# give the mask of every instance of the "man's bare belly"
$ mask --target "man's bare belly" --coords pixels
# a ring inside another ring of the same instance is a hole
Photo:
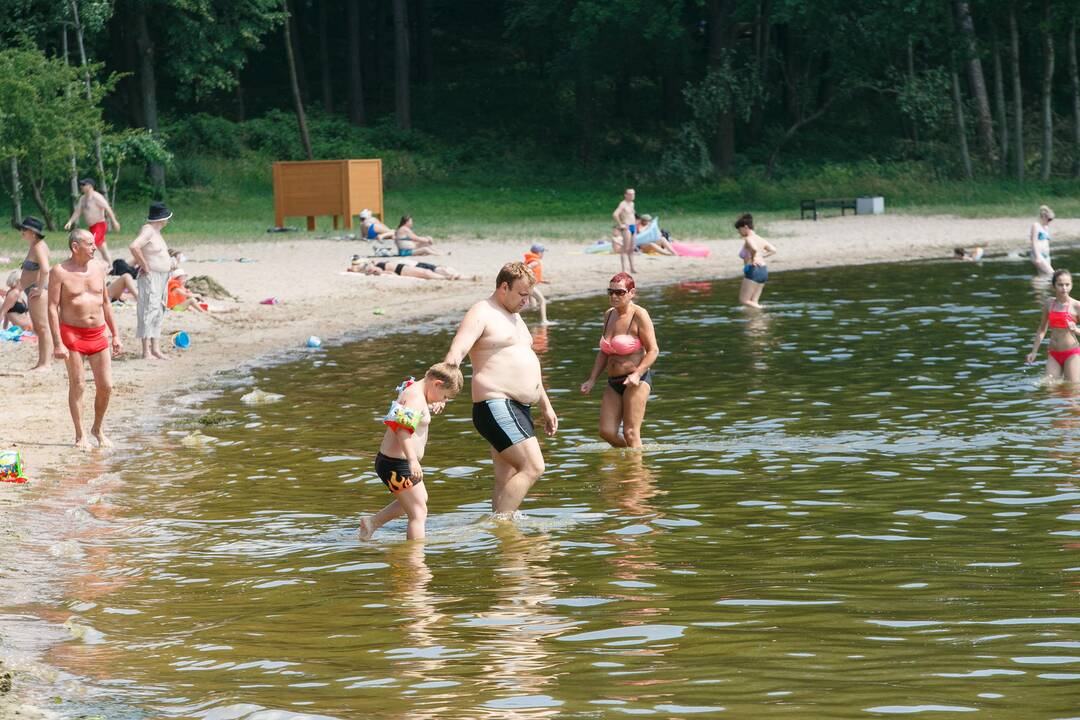
[[[97,294],[86,294],[69,299],[60,306],[60,322],[73,327],[94,328],[99,327],[104,324],[104,315],[101,300],[101,294],[99,290]]]
[[[541,383],[541,370],[539,361],[529,345],[513,345],[501,349],[489,355],[485,353],[474,352],[471,357],[474,373],[471,383],[472,397],[473,402],[499,398],[509,398],[525,404],[534,404],[540,399]]]

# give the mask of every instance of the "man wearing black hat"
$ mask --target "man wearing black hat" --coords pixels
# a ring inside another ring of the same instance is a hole
[[[166,293],[169,274],[174,267],[161,231],[173,215],[163,202],[153,202],[150,206],[146,223],[130,246],[130,250],[141,270],[138,277],[137,322],[136,336],[142,340],[142,358],[147,360],[164,359],[159,343],[167,297]]]
[[[105,242],[105,238],[108,227],[107,218],[118,233],[122,228],[105,196],[95,190],[93,178],[85,178],[79,181],[79,187],[81,195],[68,222],[63,226],[67,230],[71,230],[75,225],[80,213],[94,237],[95,245],[100,251],[105,262],[111,265],[112,259]]]
[[[28,253],[22,264],[17,287],[26,292],[31,320],[35,334],[38,338],[38,361],[30,372],[45,371],[51,367],[53,346],[48,328],[48,281],[50,268],[48,247],[44,241],[43,222],[35,217],[28,216],[20,223],[12,222],[13,228],[20,231],[21,236],[29,245]],[[10,293],[0,308],[0,318],[4,317],[20,293]]]

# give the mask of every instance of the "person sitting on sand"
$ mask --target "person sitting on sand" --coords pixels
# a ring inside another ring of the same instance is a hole
[[[969,249],[961,247],[954,248],[953,259],[958,260],[976,262],[982,260],[984,253],[984,248],[981,246],[975,246]]]
[[[372,214],[370,210],[365,208],[360,212],[359,217],[361,221],[361,238],[372,241],[377,240],[389,240],[393,238],[395,233]]]
[[[657,229],[656,237],[652,238],[651,228],[653,223],[653,217],[648,214],[637,216],[637,233],[635,237],[635,244],[638,251],[645,253],[654,253],[672,256],[676,255],[674,248],[668,240]]]
[[[415,255],[434,255],[439,253],[433,248],[433,238],[426,236],[419,236],[413,230],[413,221],[411,215],[403,215],[394,234],[394,240],[398,250],[398,255],[403,257]]]
[[[465,278],[454,269],[448,266],[440,266],[423,262],[418,262],[414,264],[399,262],[392,260],[380,260],[378,261],[363,261],[358,263],[354,262],[349,271],[362,273],[370,275],[395,275],[430,280],[444,279],[451,280],[459,280]]]
[[[530,306],[538,307],[540,316],[540,325],[549,325],[546,310],[547,302],[538,285],[544,282],[543,275],[542,258],[546,250],[545,246],[535,242],[524,256],[525,264],[534,275],[535,280],[530,297]]]
[[[2,317],[2,325],[4,329],[11,325],[17,326],[24,331],[32,331],[32,324],[29,312],[28,300],[19,283],[19,270],[13,270],[7,277],[3,301],[3,307],[9,308]]]
[[[411,540],[424,538],[427,513],[427,493],[421,461],[424,457],[432,413],[441,411],[443,404],[456,396],[463,387],[463,377],[459,367],[439,362],[428,369],[423,379],[419,381],[408,380],[397,388],[397,399],[392,402],[383,422],[387,427],[375,460],[375,472],[396,499],[377,513],[361,518],[358,535],[361,540],[368,540],[378,528],[403,514],[408,517],[406,538]]]
[[[203,300],[186,287],[188,276],[187,272],[180,267],[171,272],[171,277],[167,284],[167,306],[169,310],[181,311],[191,309],[204,313],[209,311],[200,304]]]

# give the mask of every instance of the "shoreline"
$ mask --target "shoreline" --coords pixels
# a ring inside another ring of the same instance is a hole
[[[505,262],[519,259],[533,238],[495,242],[453,237],[438,244],[454,251],[450,256],[412,258],[453,265],[467,276],[480,275],[480,281],[426,281],[388,276],[352,276],[340,274],[352,253],[366,254],[369,244],[292,237],[243,245],[207,243],[180,247],[191,259],[184,265],[191,275],[209,275],[239,297],[234,310],[211,318],[193,313],[167,313],[162,339],[165,346],[171,333],[182,329],[192,337],[192,348],[182,352],[170,349],[170,361],[153,363],[133,359],[134,302],[115,313],[128,356],[114,364],[114,390],[107,428],[117,448],[85,454],[70,447],[71,429],[66,402],[66,376],[60,366],[39,377],[16,374],[12,369],[30,365],[37,348],[7,343],[1,350],[0,388],[23,401],[6,413],[9,421],[0,432],[0,447],[22,450],[30,483],[24,486],[0,485],[0,532],[11,545],[19,542],[19,508],[55,488],[62,477],[90,457],[107,463],[122,459],[127,448],[124,429],[135,423],[157,426],[169,421],[168,399],[240,367],[286,361],[304,351],[306,337],[317,334],[327,343],[357,342],[384,333],[415,331],[419,324],[441,321],[455,324],[466,307],[490,294],[496,270]],[[1030,219],[961,220],[947,217],[859,216],[772,223],[761,231],[779,250],[769,267],[773,273],[836,266],[947,259],[955,245],[983,244],[988,256],[1023,248]],[[598,295],[620,265],[617,256],[584,254],[584,243],[549,241],[543,274],[555,282],[542,286],[549,299],[549,316],[557,323],[559,301]],[[735,236],[722,239],[680,238],[710,247],[709,258],[635,257],[641,289],[681,282],[735,279],[742,273],[736,255],[741,242]],[[50,711],[23,707],[18,675],[11,693],[0,692],[0,717],[50,717]],[[15,664],[5,638],[0,634],[0,671],[21,672],[23,650],[16,648]],[[1080,237],[1080,221],[1063,220],[1056,231],[1073,242]],[[783,297],[780,289],[765,294],[764,303]],[[259,305],[261,298],[280,297],[280,305]],[[522,314],[531,327],[538,318],[534,310]],[[1028,271],[1031,263],[1025,258],[1016,266]],[[86,395],[91,405],[92,383]]]

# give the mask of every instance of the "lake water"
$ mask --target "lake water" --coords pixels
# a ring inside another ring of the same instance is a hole
[[[584,398],[577,389],[591,367],[605,299],[555,303],[550,314],[561,323],[536,340],[562,429],[544,444],[548,470],[512,526],[489,519],[490,460],[471,424],[467,392],[433,423],[425,475],[431,497],[427,544],[405,543],[403,519],[362,544],[353,539],[358,516],[390,500],[370,468],[394,385],[442,357],[453,328],[419,327],[412,333],[326,348],[271,367],[238,370],[208,392],[180,398],[172,420],[137,437],[138,451],[64,482],[36,505],[23,542],[42,551],[22,571],[35,576],[37,591],[6,617],[39,633],[48,661],[85,682],[86,701],[111,718],[382,718],[857,717],[964,712],[983,716],[1060,718],[1080,713],[1080,394],[1039,383],[1040,367],[1023,366],[1045,291],[1032,288],[1026,262],[988,262],[866,267],[776,274],[764,293],[769,312],[751,317],[733,306],[736,282],[698,283],[643,291],[639,300],[653,315],[663,350],[644,427],[645,452],[612,451],[596,440],[599,393]],[[284,396],[277,403],[249,405],[240,400],[254,388]]]

